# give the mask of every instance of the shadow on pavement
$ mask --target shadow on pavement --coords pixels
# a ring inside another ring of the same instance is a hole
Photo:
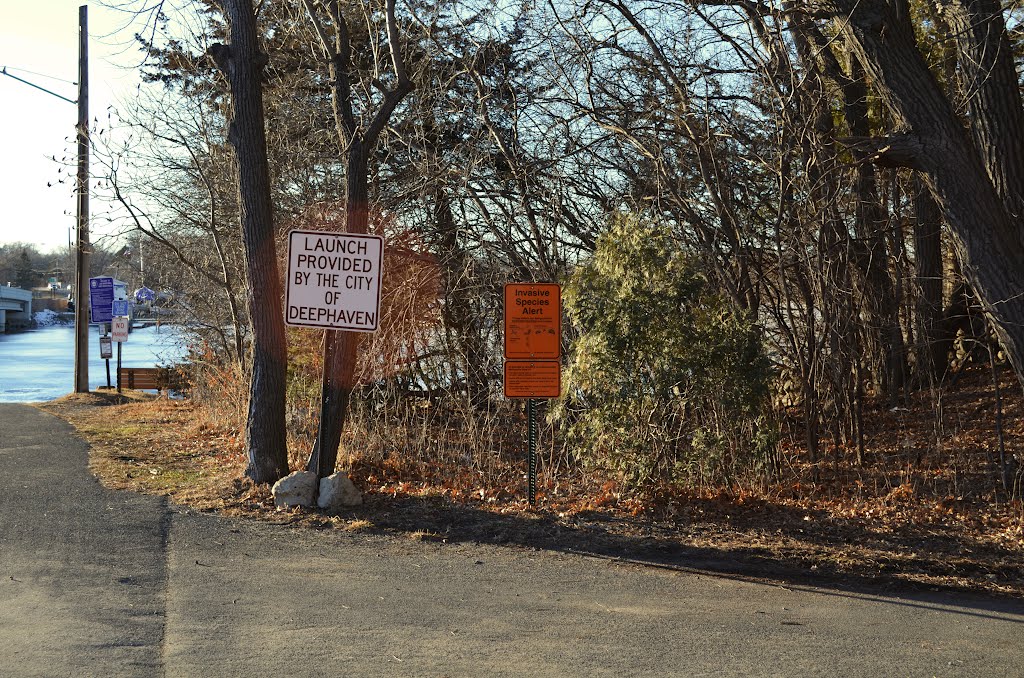
[[[572,527],[559,522],[555,516],[542,512],[503,514],[454,503],[441,498],[368,497],[366,505],[346,517],[370,519],[376,531],[414,535],[426,541],[518,546],[575,554],[613,562],[814,591],[819,594],[864,599],[924,609],[935,609],[1024,624],[1024,602],[1008,594],[982,593],[965,587],[924,585],[900,579],[898,565],[871,573],[843,570],[833,564],[818,563],[812,572],[810,565],[760,547],[717,548],[686,545],[669,538],[669,529],[638,520],[631,527],[649,530],[650,534],[624,534],[614,529],[614,523],[625,521],[598,514],[576,516],[580,523]],[[1024,578],[1024,567],[1009,567],[1001,576]],[[862,539],[877,540],[879,536],[862,529]],[[847,525],[843,535],[849,540],[851,526]],[[960,610],[946,609],[955,604]],[[792,511],[778,506],[780,511]]]

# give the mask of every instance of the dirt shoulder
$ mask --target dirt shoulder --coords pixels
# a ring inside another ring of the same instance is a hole
[[[167,400],[133,392],[120,396],[109,392],[73,395],[38,406],[70,422],[91,446],[90,470],[108,487],[164,496],[199,510],[318,529],[383,532],[422,540],[517,545],[580,553],[682,570],[703,570],[749,578],[865,588],[915,588],[955,590],[1014,596],[1024,595],[1024,546],[1019,505],[979,509],[976,505],[919,498],[905,486],[897,487],[880,500],[859,504],[850,501],[737,495],[673,497],[654,516],[605,486],[571,501],[546,496],[537,509],[530,509],[522,497],[482,489],[478,495],[455,495],[442,487],[373,481],[355,471],[352,477],[364,492],[365,505],[340,515],[308,510],[276,511],[268,489],[241,480],[244,458],[236,435],[196,421],[194,406],[187,401]]]

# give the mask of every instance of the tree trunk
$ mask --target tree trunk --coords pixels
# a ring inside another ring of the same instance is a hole
[[[960,126],[956,113],[929,70],[916,44],[906,0],[864,0],[838,3],[849,11],[849,20],[836,24],[875,83],[880,97],[893,116],[901,133],[879,143],[875,162],[885,165],[910,167],[921,170],[953,233],[953,242],[967,278],[980,299],[1017,374],[1024,386],[1024,252],[1017,225],[1005,208],[967,132]]]
[[[920,346],[917,352],[917,366],[918,378],[925,381],[929,378],[941,379],[948,364],[947,354],[952,347],[952,339],[943,332],[943,262],[941,254],[941,211],[928,190],[918,178],[915,182],[916,193],[915,204],[916,217],[914,224],[915,276],[917,281],[918,297],[916,308],[918,335]]]
[[[889,267],[889,254],[884,235],[888,220],[879,201],[876,178],[876,169],[855,151],[855,157],[858,161],[854,189],[856,220],[856,240],[853,248],[853,258],[863,279],[863,293],[866,310],[865,344],[868,348],[868,357],[874,356],[872,372],[881,395],[892,398],[905,383],[906,350],[899,318],[898,301]],[[843,84],[846,117],[850,132],[855,137],[867,137],[871,135],[867,101],[867,89],[864,83],[863,72],[856,61],[852,58],[849,77]]]
[[[847,237],[852,265],[851,278],[858,284],[859,292],[862,348],[856,358],[865,362],[878,394],[892,397],[904,383],[906,375],[906,348],[899,317],[899,295],[889,268],[890,254],[884,236],[889,223],[878,196],[876,170],[868,161],[869,153],[854,146],[855,178],[853,189],[855,220],[853,237]],[[848,58],[846,66],[835,56],[833,42],[812,22],[793,22],[790,27],[798,53],[808,72],[820,69],[823,76],[831,79],[842,96],[844,113],[849,132],[855,138],[868,138],[871,134],[867,88],[862,67],[855,58]],[[831,133],[822,139],[819,145],[832,144],[835,136]],[[797,3],[789,2],[785,4],[787,11],[797,11]],[[821,78],[804,77],[802,82],[817,81]],[[831,109],[826,114],[831,125]],[[829,97],[824,89],[819,96]]]
[[[315,472],[322,478],[333,473],[336,466],[339,447],[348,407],[355,384],[355,372],[360,335],[353,331],[327,330],[325,334],[324,353],[324,377],[322,383],[321,415],[318,434],[314,447],[307,463],[307,470]],[[351,139],[348,150],[347,177],[346,227],[347,233],[364,234],[368,231],[369,204],[368,195],[368,150],[359,136]]]
[[[489,385],[485,370],[486,350],[480,331],[479,313],[473,306],[473,294],[462,286],[460,282],[473,278],[468,273],[472,261],[459,239],[451,199],[443,185],[438,185],[434,190],[434,225],[433,244],[440,255],[444,288],[444,304],[442,308],[442,315],[445,326],[449,329],[461,360],[457,368],[465,380],[467,400],[471,408],[479,408],[487,403]],[[453,384],[458,382],[457,374],[453,374]]]
[[[1010,214],[1019,224],[1024,212],[1024,116],[1018,76],[1014,63],[1013,48],[1008,37],[1000,0],[942,0],[943,12],[956,42],[962,83],[970,114],[971,131],[991,181]]]
[[[332,105],[339,145],[346,158],[346,229],[348,233],[367,234],[369,217],[369,170],[368,155],[399,104],[414,88],[408,77],[399,45],[398,25],[395,14],[395,0],[385,0],[385,16],[389,47],[397,81],[394,89],[384,91],[384,98],[369,124],[364,128],[358,124],[354,109],[351,84],[352,80],[351,45],[347,24],[337,2],[327,4],[336,30],[334,42],[330,41],[314,5],[308,0],[302,0],[327,55],[332,82]],[[354,332],[327,330],[324,344],[324,372],[322,386],[321,416],[318,435],[307,463],[307,470],[316,472],[321,478],[334,472],[348,405],[354,385],[359,335]],[[374,84],[383,90],[381,83],[375,80]]]
[[[287,473],[285,405],[287,351],[283,317],[281,281],[278,272],[262,101],[261,75],[267,59],[258,49],[255,17],[250,0],[224,0],[223,7],[230,26],[231,45],[214,44],[210,48],[210,54],[227,77],[231,90],[233,113],[228,138],[235,152],[239,183],[240,218],[248,280],[248,304],[253,333],[253,351],[246,435],[248,462],[245,474],[256,483],[272,483]]]

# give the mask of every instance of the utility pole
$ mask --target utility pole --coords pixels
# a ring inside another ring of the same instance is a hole
[[[82,4],[79,8],[79,54],[77,147],[78,152],[77,193],[77,244],[76,249],[75,334],[74,393],[89,393],[88,362],[89,312],[89,144],[88,81],[88,47],[87,6]]]
[[[78,121],[76,129],[78,157],[76,190],[77,196],[77,226],[75,301],[75,330],[74,393],[85,393],[89,392],[88,360],[89,296],[89,272],[89,159],[90,141],[88,103],[88,47],[87,6],[82,4],[79,8],[79,75],[78,82],[79,92],[77,102],[36,84],[7,72],[7,66],[0,69],[0,75],[4,75],[78,106]],[[69,249],[71,244],[69,232]]]

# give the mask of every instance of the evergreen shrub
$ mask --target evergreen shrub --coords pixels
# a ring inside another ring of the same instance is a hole
[[[759,327],[712,290],[693,260],[683,254],[667,230],[628,216],[620,216],[599,240],[592,259],[576,269],[564,289],[564,305],[577,333],[566,370],[564,395],[553,415],[564,424],[575,452],[586,464],[619,472],[639,491],[664,483],[707,486],[726,484],[767,474],[775,455],[777,430],[770,408],[771,366],[764,353]]]

